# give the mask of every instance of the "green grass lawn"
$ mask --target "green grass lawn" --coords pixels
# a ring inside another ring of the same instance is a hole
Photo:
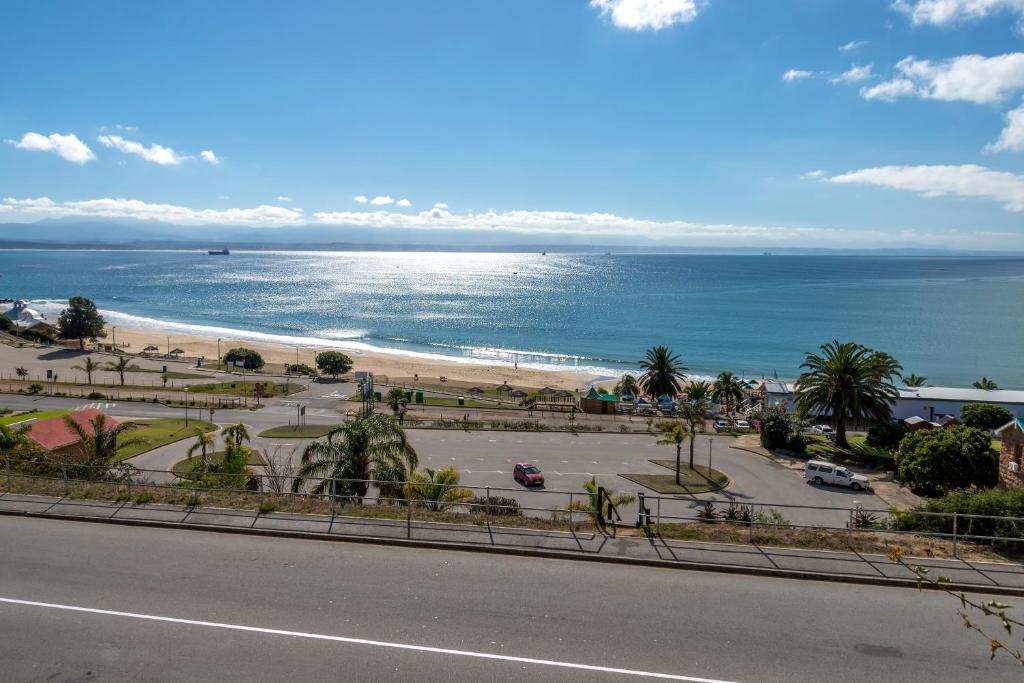
[[[222,395],[243,396],[252,396],[254,391],[256,382],[247,379],[244,383],[240,380],[206,384],[197,384],[188,386],[189,393],[209,393]],[[263,396],[284,396],[306,390],[306,386],[293,382],[282,382],[264,381],[263,386]]]
[[[318,438],[327,434],[335,426],[314,424],[310,425],[294,426],[290,425],[274,427],[266,430],[257,435],[262,438]]]
[[[167,418],[150,420],[136,420],[132,422],[138,427],[127,433],[125,439],[140,439],[141,443],[131,444],[118,449],[117,461],[128,459],[162,446],[195,436],[195,427],[200,426],[208,432],[217,430],[217,426],[212,423],[195,420],[189,420],[188,428],[184,425],[186,420],[177,418]]]
[[[16,415],[9,415],[4,417],[0,417],[0,425],[8,426],[12,424],[26,420],[40,421],[56,417],[60,417],[69,414],[73,411],[67,410],[51,410],[47,411],[41,411],[29,413],[24,413]]]
[[[651,489],[660,494],[694,494],[705,493],[720,490],[727,486],[729,482],[728,476],[721,471],[701,465],[695,465],[693,469],[689,468],[684,459],[680,472],[681,486],[675,483],[675,460],[650,460],[655,464],[671,470],[671,474],[619,474],[619,476],[640,485]]]
[[[193,467],[199,463],[200,455],[195,455],[190,459],[186,458],[177,462],[171,467],[171,471],[177,476],[184,478],[193,471]],[[265,463],[260,453],[254,450],[246,464],[252,466],[263,466]],[[222,462],[224,457],[224,451],[216,451],[207,455],[207,462],[210,464],[218,464]]]
[[[414,400],[408,403],[412,406],[483,408],[503,410],[524,410],[519,406],[506,403],[499,404],[491,402],[474,400],[467,397],[464,401],[464,405],[459,405],[458,398],[452,397],[448,397],[424,396],[424,403],[415,403],[415,393]],[[348,397],[348,401],[357,402],[361,402],[358,394]],[[382,398],[386,397],[387,392],[382,392]],[[382,400],[379,405],[387,406]]]

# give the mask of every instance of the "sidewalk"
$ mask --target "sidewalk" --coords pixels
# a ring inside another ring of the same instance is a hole
[[[650,539],[636,534],[634,529],[621,529],[613,535],[588,530],[577,532],[527,529],[494,525],[485,526],[275,512],[258,516],[255,510],[195,508],[157,504],[144,505],[8,493],[0,495],[0,514],[36,516],[182,528],[240,532],[291,537],[384,543],[617,563],[729,572],[817,580],[829,580],[916,588],[916,577],[881,555],[758,546],[750,544],[723,544]],[[1008,563],[908,558],[908,563],[929,567],[931,577],[948,576],[956,587],[975,591],[1024,596],[1024,566]]]

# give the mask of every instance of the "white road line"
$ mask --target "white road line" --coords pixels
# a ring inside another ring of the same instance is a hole
[[[563,668],[594,671],[640,677],[684,681],[692,683],[733,683],[725,680],[661,673],[551,660],[425,646],[304,632],[160,616],[59,604],[0,597],[0,603],[53,609],[178,624],[311,639],[447,655],[451,655]]]

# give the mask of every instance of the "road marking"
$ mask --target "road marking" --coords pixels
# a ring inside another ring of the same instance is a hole
[[[734,683],[725,680],[661,673],[552,660],[531,658],[417,645],[385,641],[241,625],[118,611],[0,597],[0,603],[78,612],[160,622],[293,637],[429,653],[486,659],[580,670],[585,670],[641,677],[683,681],[694,683]]]

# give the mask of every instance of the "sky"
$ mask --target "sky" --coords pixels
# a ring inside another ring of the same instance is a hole
[[[512,241],[564,235],[604,243],[702,246],[903,247],[1024,250],[1024,0],[518,0],[368,0],[364,2],[8,2],[0,37],[0,222],[30,222],[59,217],[145,220],[164,225],[236,225],[271,229],[299,225],[403,231],[429,242],[431,230],[500,233]]]

